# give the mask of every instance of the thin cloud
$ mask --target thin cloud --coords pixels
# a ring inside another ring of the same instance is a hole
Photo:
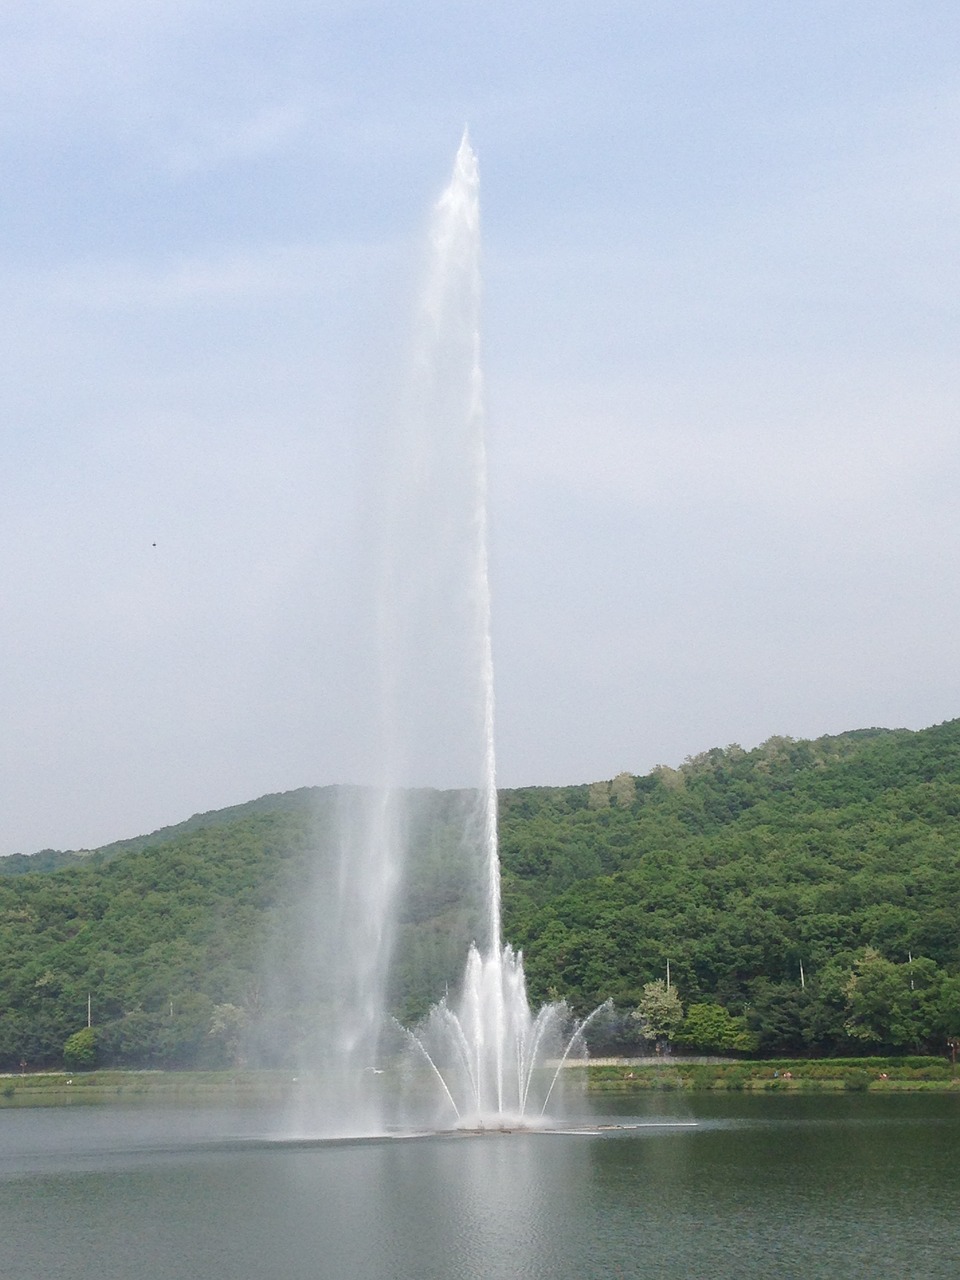
[[[174,308],[195,304],[251,302],[319,293],[334,280],[342,281],[360,273],[373,260],[382,259],[387,251],[384,245],[261,245],[254,249],[204,255],[179,256],[166,261],[107,260],[78,262],[31,279],[19,277],[21,293],[29,291],[40,306],[43,301],[93,310],[122,310],[146,308]]]

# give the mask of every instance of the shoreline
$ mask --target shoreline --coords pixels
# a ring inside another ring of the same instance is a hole
[[[946,1059],[913,1057],[899,1058],[796,1059],[751,1060],[745,1059],[686,1059],[673,1056],[651,1063],[649,1059],[589,1065],[589,1093],[622,1093],[653,1091],[846,1092],[896,1093],[925,1092],[960,1093],[960,1069]]]
[[[605,1058],[582,1066],[588,1093],[626,1095],[643,1092],[865,1092],[890,1094],[928,1092],[960,1094],[960,1070],[944,1058],[892,1058],[779,1060],[686,1059],[671,1056],[662,1060]],[[298,1094],[301,1078],[290,1070],[177,1071],[173,1070],[94,1070],[86,1072],[46,1071],[0,1074],[0,1109],[13,1107],[149,1103],[203,1104],[248,1106],[285,1103]]]

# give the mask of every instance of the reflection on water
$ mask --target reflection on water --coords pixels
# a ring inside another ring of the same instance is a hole
[[[263,1280],[346,1280],[497,1280],[509,1277],[796,1277],[953,1276],[958,1243],[960,1099],[954,1097],[645,1095],[605,1106],[613,1121],[645,1126],[583,1135],[538,1134],[467,1136],[310,1145],[273,1141],[281,1119],[266,1113],[206,1110],[77,1109],[0,1112],[0,1273],[22,1280],[189,1280]],[[655,1120],[696,1120],[696,1128],[650,1126]]]

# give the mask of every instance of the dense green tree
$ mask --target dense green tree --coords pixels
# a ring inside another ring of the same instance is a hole
[[[749,1030],[744,1017],[735,1017],[720,1005],[706,1003],[691,1004],[676,1035],[677,1043],[705,1051],[728,1052],[753,1052],[758,1046],[758,1037]]]
[[[228,1066],[238,1064],[243,1036],[246,1027],[247,1019],[245,1011],[232,1003],[225,1003],[214,1006],[208,1033]]]
[[[90,1069],[96,1065],[97,1054],[96,1031],[91,1027],[86,1027],[69,1036],[63,1047],[63,1058],[64,1064],[68,1069],[79,1070]]]
[[[683,1006],[675,986],[668,986],[661,978],[644,984],[643,993],[633,1015],[638,1022],[645,1039],[660,1041],[671,1041],[684,1019]]]
[[[936,966],[931,961],[920,958],[907,964],[896,964],[886,959],[874,948],[866,948],[854,961],[845,982],[846,1012],[845,1030],[853,1040],[885,1048],[919,1050],[932,1036],[938,1021],[937,1005],[940,988]]]

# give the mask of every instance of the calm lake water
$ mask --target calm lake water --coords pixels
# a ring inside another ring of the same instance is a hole
[[[278,1119],[262,1112],[94,1107],[0,1111],[0,1275],[15,1280],[494,1280],[519,1277],[569,1278],[666,1277],[677,1278],[955,1277],[960,1259],[960,1096],[857,1096],[643,1095],[599,1107],[613,1123],[643,1123],[644,1127],[577,1135],[486,1135],[308,1145],[270,1141]]]

